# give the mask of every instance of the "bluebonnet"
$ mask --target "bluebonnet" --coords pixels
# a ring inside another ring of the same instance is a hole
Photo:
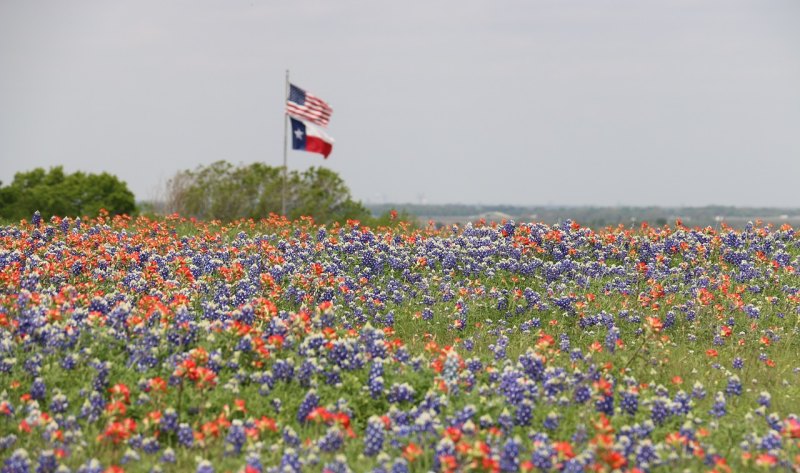
[[[737,375],[732,375],[734,376],[729,377],[727,385],[725,390],[725,394],[729,396],[732,395],[740,396],[742,393],[742,385]]]
[[[23,449],[18,449],[9,457],[4,461],[2,471],[4,473],[26,473],[30,472],[31,463],[27,451]]]
[[[504,472],[515,472],[519,470],[520,464],[520,454],[522,445],[518,438],[508,438],[504,444],[500,455],[499,464],[500,470]]]
[[[651,400],[651,418],[653,422],[657,425],[661,425],[669,418],[671,414],[669,406],[670,402],[668,398],[658,397]]]
[[[198,465],[195,471],[197,473],[214,473],[214,470],[215,471],[211,462],[207,460],[201,460],[198,464]]]
[[[52,473],[56,471],[58,464],[55,454],[52,450],[45,450],[40,453],[38,460],[38,464],[36,469],[36,473]]]
[[[287,449],[284,453],[281,459],[280,467],[282,472],[296,473],[300,473],[302,470],[302,465],[300,461],[299,457],[295,450],[291,449]]]
[[[340,450],[344,444],[344,437],[342,431],[336,427],[332,427],[319,439],[318,444],[321,451],[330,453]]]
[[[560,421],[560,417],[558,413],[554,412],[548,413],[543,422],[544,429],[552,430],[556,430],[559,426]]]
[[[191,427],[186,423],[181,423],[178,427],[177,433],[177,437],[180,444],[185,447],[191,447],[194,442],[194,434]]]
[[[396,383],[391,386],[390,391],[386,399],[391,403],[411,402],[414,398],[415,392],[412,386],[407,383]]]
[[[384,375],[383,362],[381,359],[374,359],[371,365],[368,378],[368,387],[370,395],[373,399],[379,398],[383,393],[384,388],[383,373]]]
[[[525,399],[518,403],[515,412],[514,424],[522,426],[527,426],[531,423],[533,416],[533,404],[529,399]]]
[[[599,397],[595,403],[595,408],[597,412],[603,413],[608,416],[613,416],[614,412],[614,395],[609,395],[604,394]]]
[[[299,423],[303,424],[307,422],[307,416],[311,413],[313,409],[317,407],[319,401],[319,397],[317,396],[316,391],[312,389],[306,395],[300,405],[297,412],[296,418]]]
[[[709,412],[712,415],[718,418],[724,416],[727,412],[727,408],[726,404],[725,397],[721,392],[717,392],[714,403],[711,408]]]
[[[228,431],[228,433],[225,439],[226,444],[232,449],[232,453],[239,454],[246,441],[246,435],[244,426],[241,420],[237,419],[232,422],[232,423]]]
[[[378,416],[373,416],[368,420],[364,438],[364,454],[368,456],[374,456],[381,452],[383,448],[384,436],[384,423]]]
[[[620,400],[620,407],[622,410],[624,412],[631,415],[635,415],[638,410],[638,401],[639,397],[637,392],[629,390],[621,391]]]
[[[31,398],[37,400],[43,400],[46,395],[46,388],[43,378],[37,377],[33,382],[30,389]]]

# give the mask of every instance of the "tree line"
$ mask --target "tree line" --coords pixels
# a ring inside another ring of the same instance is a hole
[[[257,163],[246,165],[234,165],[224,160],[212,164],[178,172],[166,183],[164,202],[158,207],[162,212],[206,220],[230,221],[241,218],[260,218],[282,213],[283,199],[283,168]],[[111,215],[122,214],[134,215],[139,212],[134,195],[123,181],[108,173],[94,174],[81,172],[65,173],[61,165],[47,170],[40,168],[16,174],[12,182],[4,187],[0,181],[0,220],[15,220],[29,218],[38,210],[45,219],[54,216],[97,216],[102,208]],[[374,220],[370,211],[360,202],[353,199],[345,182],[336,172],[320,167],[312,167],[303,171],[287,172],[286,192],[286,216],[292,219],[310,215],[317,223],[342,222],[352,219],[376,224],[388,219],[389,212],[382,218]]]
[[[0,218],[7,220],[16,220],[31,217],[37,210],[44,216],[97,216],[102,208],[112,214],[133,214],[136,210],[135,196],[128,188],[126,183],[107,173],[96,174],[77,172],[69,174],[65,173],[62,166],[56,166],[47,171],[42,168],[37,168],[30,171],[17,173],[9,185],[0,187]]]

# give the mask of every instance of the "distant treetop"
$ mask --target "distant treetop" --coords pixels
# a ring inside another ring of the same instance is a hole
[[[260,163],[236,166],[226,161],[218,161],[212,164],[178,172],[167,184],[167,211],[189,217],[207,220],[231,221],[241,218],[265,218],[271,213],[280,214],[282,209],[283,167],[273,167]],[[310,216],[318,223],[343,222],[349,219],[369,219],[372,215],[361,203],[352,199],[349,188],[336,172],[321,167],[311,167],[302,172],[292,171],[288,173],[286,196],[287,202],[286,209],[287,217],[294,219],[304,216]]]

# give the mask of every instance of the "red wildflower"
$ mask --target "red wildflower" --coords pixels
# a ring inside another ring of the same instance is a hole
[[[120,401],[112,401],[107,404],[106,409],[106,413],[113,417],[116,416],[125,416],[127,409],[124,403]]]
[[[333,420],[333,414],[323,407],[317,407],[308,414],[306,418],[308,420],[315,421],[319,422],[320,421],[328,423]]]
[[[154,377],[148,381],[147,386],[145,390],[148,392],[152,390],[158,392],[166,392],[167,388],[167,384],[165,380],[159,377]]]
[[[274,419],[264,416],[262,416],[261,419],[256,420],[255,423],[258,429],[262,432],[268,430],[273,432],[277,432],[278,430],[276,422]]]
[[[648,327],[653,330],[653,332],[657,333],[661,331],[663,328],[663,322],[657,317],[647,317],[647,319]]]
[[[563,442],[555,442],[554,445],[555,450],[557,451],[560,457],[568,459],[574,458],[575,454],[572,447],[570,443],[561,441]]]
[[[386,430],[389,430],[391,427],[392,422],[390,417],[386,415],[382,416],[381,415],[381,419],[384,424]]]
[[[128,439],[136,429],[136,423],[132,418],[127,418],[118,422],[111,422],[107,427],[103,433],[98,436],[98,441],[107,439],[111,441],[115,444],[118,444]]]
[[[627,459],[620,452],[614,451],[603,453],[602,457],[603,461],[607,464],[614,470],[620,469],[627,464]]]
[[[241,399],[236,399],[234,400],[235,410],[244,413],[246,412],[245,400]]]
[[[449,427],[445,430],[445,434],[455,443],[458,443],[461,438],[462,434],[461,430],[456,427]]]
[[[403,457],[410,462],[412,462],[424,452],[419,446],[412,442],[403,449]]]
[[[795,439],[800,439],[800,421],[790,418],[786,420],[786,425],[783,430],[784,433]]]
[[[284,342],[284,338],[282,335],[278,334],[272,334],[274,335],[270,335],[267,339],[267,343],[274,346],[278,348],[281,348]]]
[[[761,453],[757,458],[755,463],[759,466],[767,466],[771,467],[777,464],[778,460],[775,456],[767,453]]]
[[[614,428],[611,425],[609,419],[605,415],[601,413],[599,419],[593,423],[594,429],[600,434],[609,434],[614,432]]]

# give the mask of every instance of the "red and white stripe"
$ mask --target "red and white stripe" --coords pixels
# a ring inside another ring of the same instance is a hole
[[[330,136],[325,133],[325,131],[306,122],[306,151],[310,152],[319,153],[323,155],[326,160],[332,151],[333,144],[335,140]]]
[[[308,120],[316,124],[327,127],[333,110],[327,103],[311,94],[307,92],[305,94],[305,105],[300,105],[291,101],[287,101],[286,109],[286,113],[295,117]]]

